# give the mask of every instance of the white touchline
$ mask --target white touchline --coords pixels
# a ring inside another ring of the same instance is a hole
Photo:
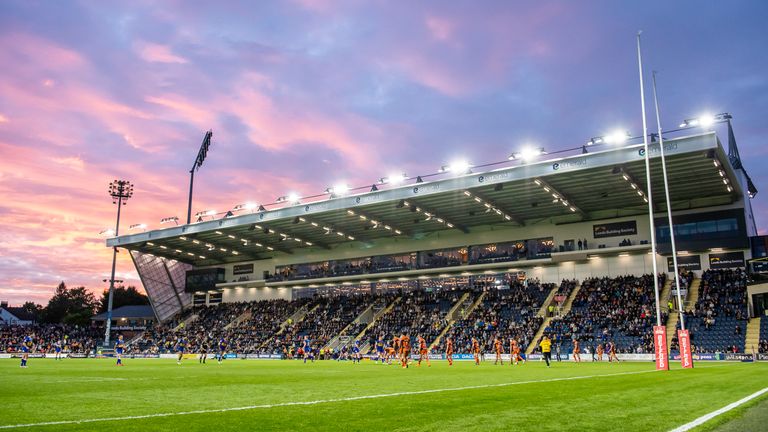
[[[502,383],[449,388],[424,390],[360,396],[332,399],[308,401],[290,402],[213,409],[139,415],[76,420],[68,420],[8,425],[0,425],[0,429],[13,429],[20,428],[87,423],[119,421],[178,416],[264,409],[290,406],[313,405],[340,402],[413,395],[447,392],[531,384],[585,379],[650,373],[659,372],[655,370],[637,371],[581,376],[556,378]],[[708,366],[704,368],[727,366],[725,365]]]
[[[748,396],[717,410],[700,417],[690,422],[672,430],[671,432],[685,432],[703,424],[708,421],[739,406],[768,392],[768,386]]]

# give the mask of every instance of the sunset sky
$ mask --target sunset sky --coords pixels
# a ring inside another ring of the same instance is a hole
[[[125,178],[135,183],[135,195],[124,208],[122,231],[137,222],[156,229],[162,216],[185,216],[189,170],[205,130],[214,130],[212,149],[197,179],[194,210],[225,210],[245,201],[269,202],[291,190],[308,196],[342,180],[352,185],[370,184],[395,169],[413,175],[429,173],[458,156],[475,163],[500,160],[528,141],[551,151],[580,145],[588,138],[617,128],[642,133],[634,33],[642,28],[646,68],[658,70],[664,127],[673,128],[684,118],[730,111],[745,165],[761,193],[753,202],[761,233],[768,225],[768,120],[767,2],[680,1],[596,2],[426,1],[412,2],[305,0],[275,2],[107,1],[3,1],[0,5],[0,298],[17,305],[28,299],[45,304],[60,280],[100,292],[109,273],[112,256],[99,232],[114,225],[115,211],[106,189],[112,178]],[[140,284],[127,253],[118,257],[118,278]]]

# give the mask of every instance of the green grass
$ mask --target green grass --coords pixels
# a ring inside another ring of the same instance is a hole
[[[201,430],[416,430],[420,431],[473,430],[624,430],[667,431],[768,386],[768,364],[699,363],[696,369],[654,372],[652,363],[592,364],[559,363],[549,370],[537,361],[518,367],[485,365],[477,367],[468,362],[458,362],[451,369],[442,361],[430,367],[402,369],[395,366],[325,362],[305,365],[299,362],[229,360],[222,364],[200,365],[192,359],[179,366],[172,360],[127,360],[124,368],[115,367],[112,360],[72,359],[59,362],[48,359],[31,359],[27,370],[18,368],[18,360],[0,360],[0,426],[172,413],[335,399],[329,402],[135,419],[25,427],[10,430],[119,430],[123,431],[176,430],[187,432]],[[339,401],[343,398],[502,384],[509,385]]]

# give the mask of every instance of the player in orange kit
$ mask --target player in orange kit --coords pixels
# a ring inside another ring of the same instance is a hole
[[[454,365],[453,364],[453,358],[452,358],[454,351],[453,340],[449,336],[446,341],[446,357],[450,366]]]
[[[498,337],[494,340],[494,344],[495,360],[494,365],[496,365],[500,361],[502,366],[503,364],[502,354],[503,350],[503,345],[500,339]]]
[[[426,341],[422,336],[418,336],[419,350],[419,355],[418,366],[420,367],[422,360],[426,360],[428,367],[432,367],[430,361],[428,357],[428,349]]]
[[[401,353],[400,351],[401,359],[401,364],[403,368],[409,368],[409,359],[411,350],[410,341],[410,337],[404,334],[400,336],[400,341]]]
[[[525,362],[526,360],[521,357],[520,352],[520,348],[516,340],[513,338],[510,339],[511,361],[511,365],[517,365],[519,361]]]
[[[577,339],[573,339],[573,360],[576,362],[581,362],[579,340]]]
[[[604,349],[602,344],[598,344],[597,349],[596,347],[597,361],[601,362],[604,353]]]
[[[480,364],[480,346],[478,341],[474,338],[472,338],[472,344],[471,351],[474,357],[475,362],[475,366]]]

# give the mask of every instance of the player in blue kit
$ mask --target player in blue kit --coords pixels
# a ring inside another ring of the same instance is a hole
[[[311,342],[309,338],[309,336],[305,336],[303,342],[302,348],[304,355],[303,354],[304,359],[303,359],[305,364],[306,363],[308,358],[313,362],[314,362],[314,357],[312,353]]]
[[[384,345],[383,336],[384,335],[380,335],[376,342],[376,348],[377,358],[383,365],[385,362]]]
[[[224,358],[227,348],[227,343],[226,339],[223,337],[219,339],[218,346],[218,351],[217,358],[218,364],[221,364]]]
[[[352,357],[353,363],[358,362],[356,363],[360,363],[361,359],[360,349],[359,342],[358,340],[355,340],[353,345],[352,352]]]
[[[62,358],[62,342],[58,339],[54,344],[55,360],[61,360]]]
[[[180,365],[186,348],[187,343],[185,339],[181,337],[177,339],[177,340],[175,347],[178,353],[177,364]]]
[[[27,364],[29,353],[33,348],[34,345],[32,336],[28,335],[24,337],[21,347],[22,355],[20,368],[27,368]]]
[[[123,354],[125,349],[125,343],[122,335],[119,335],[117,340],[115,344],[115,355],[117,359],[116,365],[119,366],[123,366],[122,359]]]

